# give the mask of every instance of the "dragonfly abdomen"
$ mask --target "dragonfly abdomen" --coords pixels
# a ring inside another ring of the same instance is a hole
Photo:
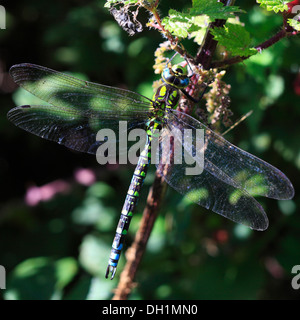
[[[106,273],[106,279],[108,276],[109,272],[111,272],[111,279],[113,279],[123,246],[124,240],[129,228],[130,222],[133,215],[134,210],[138,202],[139,197],[142,186],[147,173],[148,168],[151,160],[151,137],[148,136],[147,142],[143,151],[140,156],[136,167],[128,190],[119,221],[116,231],[115,237],[113,242],[110,256]]]

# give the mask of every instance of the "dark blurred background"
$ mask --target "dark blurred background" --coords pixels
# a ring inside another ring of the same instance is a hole
[[[12,65],[24,62],[39,64],[60,71],[67,71],[91,81],[129,89],[152,97],[152,81],[160,78],[153,73],[154,51],[164,39],[154,30],[144,28],[144,32],[130,37],[119,27],[101,1],[65,1],[25,0],[19,1],[0,1],[6,10],[6,30],[0,30],[0,139],[1,143],[0,162],[0,264],[6,268],[7,276],[6,290],[0,290],[1,299],[110,299],[126,260],[123,253],[115,281],[105,280],[104,275],[116,226],[134,168],[130,166],[99,166],[94,156],[78,153],[32,135],[14,126],[6,117],[7,112],[16,105],[31,103],[32,96],[17,88],[7,72]],[[226,136],[229,141],[267,161],[281,170],[290,178],[297,194],[293,200],[281,201],[263,198],[258,199],[267,212],[270,222],[269,228],[263,232],[253,231],[188,202],[180,195],[169,188],[136,278],[138,284],[130,299],[295,299],[300,297],[299,291],[292,288],[292,267],[300,264],[300,223],[298,190],[300,161],[300,69],[299,60],[300,39],[298,35],[282,40],[264,52],[226,70],[225,81],[232,86],[230,94],[232,111],[236,120],[252,109],[253,114]],[[253,46],[263,42],[280,30],[282,17],[262,10],[251,0],[236,3],[249,12],[240,16],[253,38]],[[129,246],[139,225],[148,190],[153,180],[154,172],[153,167],[147,177],[137,211],[132,221],[125,247]],[[162,17],[171,7],[182,11],[187,1],[163,0],[160,6]],[[198,46],[191,41],[185,44],[191,54],[195,54]],[[150,16],[141,9],[140,19],[144,24]]]

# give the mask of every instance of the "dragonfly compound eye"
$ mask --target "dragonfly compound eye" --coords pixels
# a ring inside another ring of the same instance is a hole
[[[176,76],[181,77],[185,77],[187,76],[187,72],[186,68],[181,66],[182,65],[175,65],[172,67],[172,71]]]

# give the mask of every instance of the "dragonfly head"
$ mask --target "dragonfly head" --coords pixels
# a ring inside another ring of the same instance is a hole
[[[179,89],[182,89],[188,86],[189,82],[189,78],[187,74],[187,68],[180,65],[181,64],[177,64],[172,66],[172,68],[167,67],[163,70],[162,74],[162,78],[164,82]]]

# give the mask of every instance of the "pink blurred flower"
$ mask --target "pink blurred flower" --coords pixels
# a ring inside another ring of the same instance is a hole
[[[79,183],[83,185],[88,186],[92,185],[96,180],[96,176],[94,172],[90,169],[86,169],[82,168],[81,169],[77,169],[74,174],[75,180]]]
[[[28,205],[33,206],[37,205],[39,202],[44,201],[48,201],[52,199],[57,193],[65,192],[69,190],[70,186],[69,183],[66,182],[62,180],[56,180],[52,182],[40,187],[34,186],[32,186],[28,188],[25,196],[25,200]]]

